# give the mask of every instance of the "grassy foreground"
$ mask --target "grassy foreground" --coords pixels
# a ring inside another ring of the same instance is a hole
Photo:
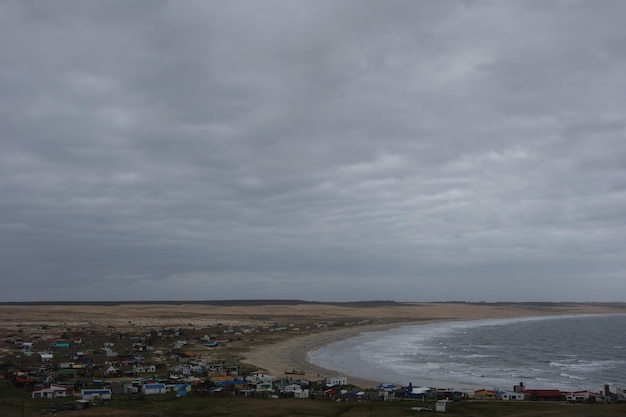
[[[118,398],[106,406],[96,406],[87,410],[56,411],[55,415],[71,417],[95,416],[110,417],[169,417],[234,416],[275,417],[303,416],[308,417],[397,417],[424,414],[411,409],[414,407],[429,407],[435,409],[435,403],[407,400],[394,400],[386,402],[337,402],[325,400],[299,399],[265,399],[238,397],[222,398],[195,396],[180,399],[168,395],[138,399]],[[523,402],[469,402],[448,403],[446,415],[483,417],[514,416],[555,417],[626,416],[626,404],[582,404]],[[60,409],[62,404],[72,400],[71,398],[54,400],[38,400],[10,395],[6,390],[0,390],[0,416],[12,417],[49,415],[51,406],[55,405]]]

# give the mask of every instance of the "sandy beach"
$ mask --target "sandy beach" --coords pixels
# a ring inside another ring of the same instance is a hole
[[[283,376],[285,371],[296,368],[303,370],[306,374],[301,378],[312,380],[316,380],[339,375],[336,371],[323,368],[308,362],[308,353],[338,340],[352,337],[364,332],[388,329],[396,325],[388,324],[384,325],[364,325],[355,328],[332,330],[287,339],[279,343],[257,346],[245,356],[245,362],[257,365],[270,374],[277,376]],[[365,388],[376,386],[381,381],[368,380],[350,377],[349,383]],[[294,375],[293,379],[298,379],[298,375]]]
[[[331,376],[339,376],[338,372],[320,367],[308,362],[308,353],[335,341],[356,336],[365,332],[385,330],[404,325],[412,325],[448,321],[541,316],[579,314],[599,314],[626,313],[626,305],[568,305],[550,306],[510,305],[497,307],[465,304],[442,304],[430,303],[425,305],[421,304],[413,308],[408,307],[409,312],[417,314],[413,320],[399,321],[392,320],[399,316],[388,311],[384,316],[389,322],[382,324],[372,324],[340,329],[317,332],[302,336],[292,337],[277,343],[254,347],[245,357],[246,362],[257,365],[271,374],[278,376],[284,375],[284,371],[294,368],[302,369],[306,374],[306,379],[319,379]],[[363,388],[373,387],[385,381],[369,380],[348,376],[350,383]]]
[[[321,368],[307,362],[307,353],[334,341],[367,332],[387,329],[398,326],[443,321],[581,314],[597,314],[626,313],[626,303],[395,303],[391,302],[330,304],[295,302],[285,303],[257,301],[243,305],[193,303],[100,305],[94,304],[0,304],[0,329],[5,336],[19,332],[26,334],[38,331],[45,324],[63,330],[70,327],[85,329],[91,327],[114,328],[118,331],[134,331],[141,329],[191,326],[210,329],[222,329],[228,326],[246,326],[266,329],[270,326],[284,326],[285,331],[278,333],[252,333],[243,336],[234,344],[242,353],[241,362],[278,377],[285,376],[285,370],[300,368],[306,373],[303,378],[311,380],[338,375],[336,371]],[[349,383],[366,388],[385,381],[372,381],[352,378],[348,375]]]

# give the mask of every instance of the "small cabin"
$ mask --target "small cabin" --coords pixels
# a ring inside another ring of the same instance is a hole
[[[112,393],[110,389],[81,389],[81,396],[83,400],[87,400],[92,401],[101,399],[104,400],[111,400]]]
[[[165,394],[167,390],[166,385],[162,383],[151,383],[149,384],[144,384],[141,389],[142,393],[145,395]]]

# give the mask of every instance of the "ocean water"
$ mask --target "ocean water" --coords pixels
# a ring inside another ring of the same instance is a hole
[[[312,363],[352,376],[387,383],[467,390],[486,388],[511,389],[522,381],[528,389],[601,390],[607,383],[613,388],[626,388],[626,315],[610,315],[558,316],[527,318],[462,321],[405,326],[385,331],[363,333],[358,336],[335,342],[317,350],[308,353],[308,360]]]

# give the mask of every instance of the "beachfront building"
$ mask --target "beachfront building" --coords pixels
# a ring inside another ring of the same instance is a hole
[[[497,399],[507,401],[523,401],[525,398],[524,394],[520,392],[517,392],[509,390],[500,390],[496,392],[497,398]]]
[[[259,382],[261,383],[256,383],[255,387],[255,391],[260,392],[270,392],[274,391],[274,388],[272,382]]]
[[[36,388],[32,393],[32,399],[52,398],[67,397],[67,388],[63,386],[55,384],[52,384],[48,387],[44,387]]]
[[[432,398],[434,394],[433,393],[433,389],[429,387],[415,387],[410,384],[407,388],[407,397],[414,399],[421,399]]]
[[[335,376],[333,377],[327,377],[326,380],[326,386],[330,387],[339,385],[340,386],[344,386],[348,384],[348,378],[345,376]]]
[[[156,372],[156,365],[136,365],[135,367],[134,365],[132,372],[136,374],[139,373],[152,373]]]
[[[142,384],[141,392],[145,395],[165,394],[167,390],[166,385],[163,383],[147,383],[143,385]]]
[[[479,390],[474,391],[474,398],[477,400],[496,400],[497,396],[495,390],[491,390],[485,389],[484,388]]]
[[[295,398],[309,398],[309,390],[305,388],[299,384],[289,384],[282,387],[281,392],[286,396],[292,396]]]
[[[605,395],[602,391],[595,392],[588,390],[578,390],[580,391],[567,392],[563,392],[564,397],[568,401],[580,402],[589,401],[594,401],[599,402],[605,400]]]
[[[525,398],[529,400],[540,401],[561,401],[565,398],[563,394],[560,390],[550,389],[539,389],[537,390],[528,390],[524,391]]]
[[[83,400],[87,400],[91,401],[98,400],[111,400],[112,392],[110,389],[81,389],[81,396]]]

